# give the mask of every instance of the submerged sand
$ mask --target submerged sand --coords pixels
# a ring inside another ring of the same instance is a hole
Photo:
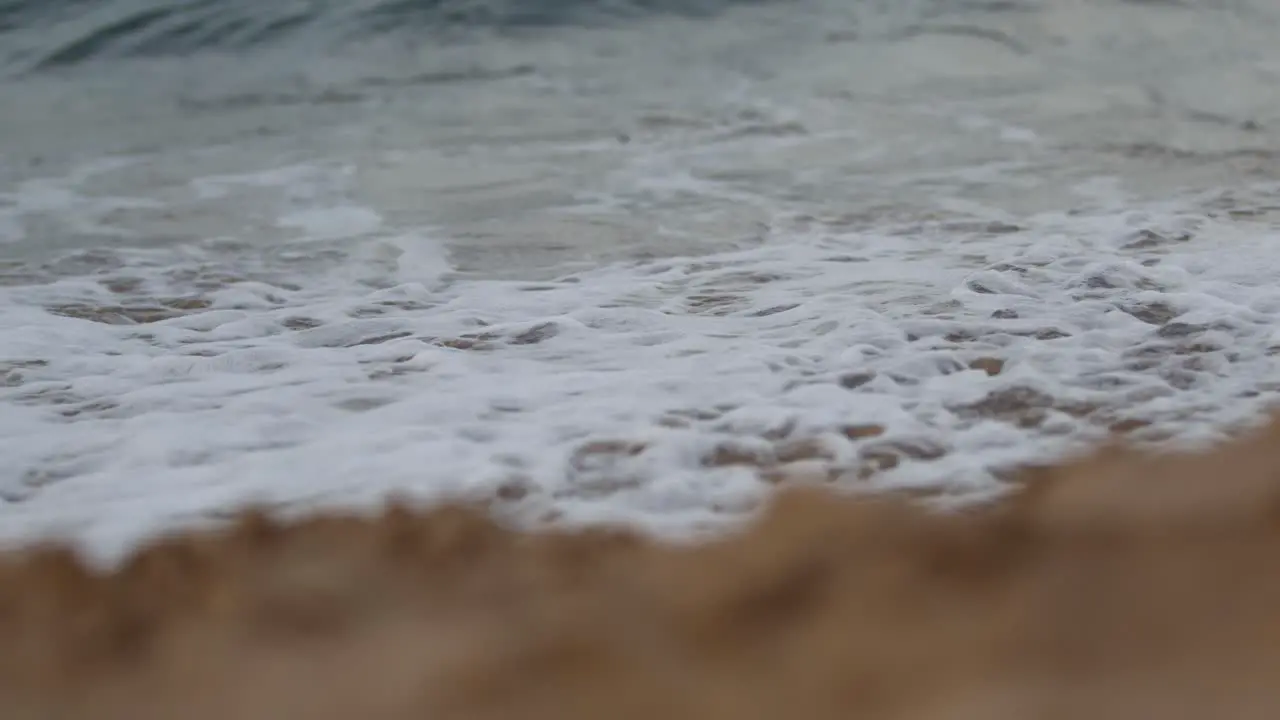
[[[1207,454],[1156,457],[1112,448],[1080,461],[1026,473],[1024,491],[999,505],[941,514],[904,499],[847,497],[814,486],[785,489],[758,520],[736,534],[696,544],[665,543],[623,530],[524,532],[503,528],[477,508],[390,509],[379,518],[329,515],[288,523],[249,513],[227,530],[168,537],[139,548],[120,568],[94,572],[66,548],[30,548],[0,560],[0,705],[7,720],[401,719],[752,718],[970,719],[1035,718],[1273,718],[1280,709],[1280,425]]]

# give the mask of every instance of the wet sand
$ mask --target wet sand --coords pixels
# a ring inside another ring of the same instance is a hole
[[[839,496],[819,487],[786,488],[757,520],[735,534],[694,544],[661,542],[622,530],[520,532],[499,527],[479,508],[390,509],[380,518],[330,515],[285,523],[249,512],[226,530],[197,532],[151,541],[114,570],[89,570],[66,548],[30,547],[0,562],[0,703],[8,720],[278,719],[719,718],[1270,718],[1280,709],[1280,541],[1280,425],[1208,454],[1154,457],[1112,448],[1073,463],[1026,472],[1023,489],[1000,504],[943,514],[900,498]]]

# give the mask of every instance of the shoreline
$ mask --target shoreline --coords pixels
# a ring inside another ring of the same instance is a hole
[[[327,513],[287,522],[248,512],[225,530],[181,533],[146,543],[114,571],[93,572],[67,547],[34,547],[0,556],[0,691],[11,718],[358,718],[795,717],[938,718],[1200,716],[1260,717],[1279,703],[1280,654],[1270,635],[1280,583],[1269,570],[1280,547],[1280,426],[1207,452],[1156,455],[1112,446],[1070,463],[1028,471],[1025,491],[986,507],[938,514],[901,498],[838,495],[813,486],[789,488],[743,528],[715,539],[678,544],[610,528],[526,532],[505,528],[478,508],[447,504],[423,511],[393,506],[376,518]]]

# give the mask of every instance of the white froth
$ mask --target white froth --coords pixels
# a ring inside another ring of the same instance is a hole
[[[547,282],[469,280],[449,275],[438,243],[409,234],[362,245],[366,263],[383,263],[381,286],[365,284],[373,271],[338,267],[279,286],[243,281],[213,292],[209,306],[147,324],[114,324],[49,314],[49,287],[4,287],[0,315],[0,439],[3,536],[11,540],[67,532],[109,555],[157,529],[208,519],[228,507],[253,501],[286,508],[377,503],[393,492],[423,499],[503,497],[503,486],[522,488],[510,511],[532,520],[556,509],[567,522],[625,520],[667,531],[693,530],[747,511],[770,487],[755,465],[771,463],[782,442],[812,440],[824,448],[785,467],[799,478],[845,468],[837,482],[850,487],[936,489],[962,497],[998,490],[990,471],[1073,449],[1122,419],[1150,422],[1153,436],[1206,440],[1252,419],[1280,380],[1273,315],[1280,302],[1276,233],[1202,211],[1203,197],[1130,210],[1038,215],[993,232],[981,223],[861,231],[795,230],[763,247],[713,256],[610,265]],[[887,445],[922,447],[898,466],[867,478],[856,473],[870,449]],[[1005,368],[995,376],[968,366],[979,357],[1001,358]],[[884,426],[878,438],[847,437],[845,427]],[[746,464],[715,461],[717,451],[761,461]]]
[[[369,234],[379,229],[382,223],[380,215],[367,208],[347,206],[341,207],[310,208],[290,213],[280,218],[278,222],[280,226],[300,231],[303,237],[309,240],[324,241],[356,237]]]

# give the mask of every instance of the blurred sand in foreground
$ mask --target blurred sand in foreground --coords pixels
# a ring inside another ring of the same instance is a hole
[[[1115,448],[1064,466],[1027,472],[1023,491],[998,506],[944,515],[893,498],[852,498],[811,487],[783,491],[763,516],[738,534],[693,546],[665,544],[620,530],[525,533],[500,528],[480,510],[448,506],[420,512],[393,507],[378,519],[326,515],[290,524],[248,514],[231,529],[156,540],[108,575],[86,569],[68,549],[32,548],[0,560],[0,707],[6,720],[49,718],[68,720],[490,719],[879,718],[991,720],[1034,718],[1275,718],[1280,713],[1280,434],[1280,425],[1206,455],[1148,457]]]

